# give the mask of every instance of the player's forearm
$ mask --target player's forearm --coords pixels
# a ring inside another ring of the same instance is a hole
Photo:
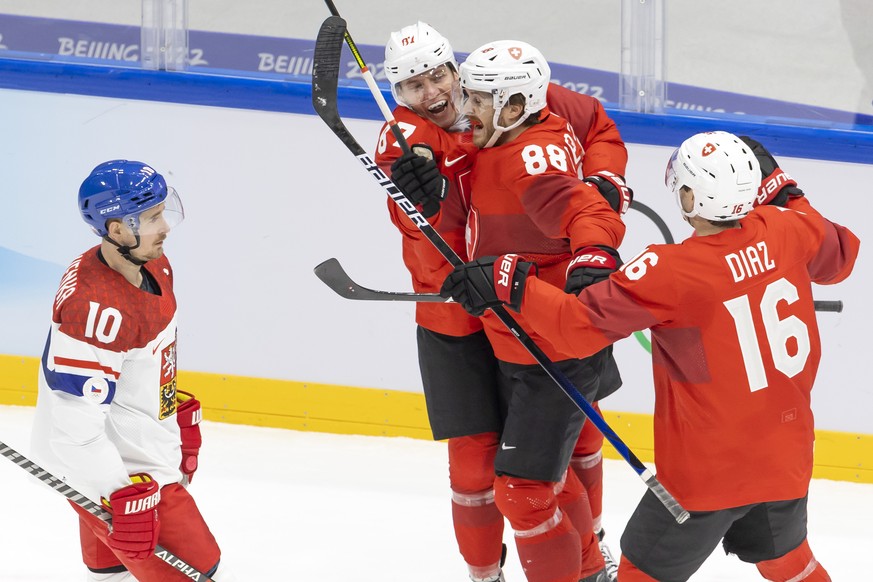
[[[567,235],[570,240],[572,252],[587,246],[593,246],[602,245],[618,249],[625,235],[626,227],[617,212],[613,211],[603,200],[598,200],[598,204],[577,214],[567,227]]]
[[[577,358],[587,357],[612,343],[590,321],[587,315],[585,306],[573,295],[565,293],[560,289],[535,277],[527,277],[521,312],[527,322],[534,331],[547,339],[558,351]]]

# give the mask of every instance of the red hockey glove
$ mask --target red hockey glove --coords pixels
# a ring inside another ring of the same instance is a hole
[[[585,288],[608,278],[621,264],[620,256],[616,250],[607,246],[600,245],[584,247],[577,251],[567,267],[567,277],[564,292],[577,295]]]
[[[755,206],[767,204],[785,207],[789,199],[805,195],[803,191],[797,187],[797,183],[779,167],[777,162],[765,147],[757,141],[747,136],[740,136],[741,140],[749,146],[760,164],[762,179]]]
[[[434,159],[433,150],[425,144],[415,144],[410,153],[405,153],[392,164],[391,169],[392,173],[391,178],[394,183],[407,198],[415,204],[421,206],[422,215],[426,218],[433,216],[439,211],[441,201],[445,199],[448,189],[449,183],[447,178],[441,174]]]
[[[153,554],[158,540],[160,525],[157,507],[161,498],[158,484],[147,474],[136,474],[131,476],[132,484],[122,488],[111,494],[109,500],[103,499],[103,504],[112,514],[111,530],[108,537],[108,546],[133,560],[144,560]]]
[[[182,459],[180,469],[187,477],[189,484],[192,480],[194,472],[198,469],[198,456],[202,441],[199,424],[202,418],[201,404],[192,394],[178,390],[176,394],[177,402],[177,421],[180,428]]]
[[[628,210],[633,200],[633,190],[627,186],[623,177],[619,175],[605,170],[601,170],[589,176],[583,178],[583,181],[596,187],[612,208],[621,215],[625,214]]]
[[[457,267],[453,271],[444,282],[440,292],[441,296],[447,298],[451,297],[473,316],[480,316],[488,309],[505,303],[516,311],[520,310],[526,278],[532,269],[536,274],[536,264],[528,262],[520,261],[518,255],[509,254],[498,257],[484,257]]]

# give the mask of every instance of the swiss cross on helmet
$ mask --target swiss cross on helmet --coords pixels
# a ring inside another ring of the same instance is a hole
[[[666,186],[676,194],[679,201],[679,191],[684,186],[694,191],[694,205],[691,211],[685,211],[680,204],[680,210],[687,217],[699,216],[710,221],[726,221],[740,219],[752,210],[761,181],[760,164],[749,146],[733,134],[721,130],[696,134],[685,141],[673,153],[667,165],[665,177]]]
[[[139,228],[139,216],[142,212],[167,201],[167,208],[174,216],[171,226],[181,221],[184,215],[179,198],[175,191],[167,186],[165,179],[151,167],[141,162],[122,160],[112,160],[98,165],[83,182],[78,192],[78,204],[83,220],[90,225],[93,231],[100,236],[104,237],[108,236],[107,221],[111,219],[119,219],[136,234]]]

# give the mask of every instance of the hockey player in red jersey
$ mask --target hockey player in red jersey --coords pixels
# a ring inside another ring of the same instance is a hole
[[[656,394],[654,420],[656,465],[660,481],[692,515],[680,526],[650,491],[643,496],[622,537],[621,582],[687,581],[721,541],[725,550],[756,566],[765,580],[821,582],[831,580],[807,543],[807,493],[813,465],[814,424],[809,398],[822,352],[810,284],[835,284],[851,274],[860,243],[852,232],[820,216],[761,144],[722,131],[693,135],[676,150],[668,163],[666,181],[696,235],[677,245],[651,245],[603,283],[586,288],[576,299],[535,274],[536,269],[513,255],[474,261],[453,271],[442,290],[474,313],[503,302],[521,313],[527,323],[559,350],[582,357],[638,330],[651,328],[653,368]]]
[[[496,359],[480,322],[455,304],[418,304],[416,310],[419,363],[429,419],[434,440],[448,439],[449,478],[452,495],[451,510],[458,547],[468,567],[471,579],[477,582],[502,580],[503,518],[493,503],[493,459],[501,424],[499,392],[496,380]],[[449,41],[426,23],[420,22],[393,33],[386,46],[385,70],[398,106],[394,111],[395,119],[416,154],[409,163],[420,163],[417,176],[410,171],[417,184],[402,181],[402,152],[387,124],[383,127],[376,150],[376,162],[417,206],[452,249],[465,257],[464,235],[470,196],[469,176],[478,150],[473,144],[463,116],[457,64]],[[387,207],[392,221],[402,234],[402,254],[416,292],[436,292],[451,269],[450,264],[390,198]]]
[[[467,254],[471,259],[485,254],[520,252],[540,267],[549,279],[574,293],[609,273],[599,262],[613,258],[624,234],[624,224],[599,191],[579,179],[584,150],[572,127],[546,105],[551,70],[541,52],[522,41],[497,41],[476,49],[460,67],[460,79],[467,98],[464,111],[472,125],[473,141],[480,149],[472,176],[472,197],[467,228]],[[492,312],[479,314],[500,365],[498,379],[508,404],[495,463],[495,502],[514,530],[517,550],[529,581],[605,581],[606,573],[586,502],[584,527],[573,515],[576,509],[555,496],[559,488],[579,484],[574,471],[566,471],[585,417]],[[606,396],[621,385],[610,347],[583,361],[554,349],[548,342],[532,333],[532,338],[591,402]],[[528,329],[522,317],[518,323]]]
[[[494,580],[500,577],[503,518],[495,505],[493,491],[494,461],[502,425],[496,362],[480,322],[454,305],[418,304],[417,312],[419,356],[431,428],[436,439],[448,438],[453,520],[458,543],[473,580]],[[429,25],[420,22],[393,33],[386,47],[385,71],[399,106],[393,114],[416,155],[402,155],[387,123],[380,134],[376,160],[414,202],[457,253],[465,257],[464,238],[471,193],[469,178],[478,148],[473,145],[468,121],[461,114],[458,67],[448,41]],[[582,165],[592,187],[598,188],[617,210],[627,211],[631,194],[621,179],[627,159],[626,149],[615,126],[596,99],[549,84],[548,101],[581,129],[585,154]],[[436,292],[452,267],[390,199],[389,213],[403,235],[403,255],[417,292]],[[589,499],[600,523],[602,468],[602,435],[594,428],[578,440],[579,462],[573,468],[597,496]],[[570,507],[586,503],[585,490],[573,479],[559,494],[559,500]],[[597,555],[588,559],[599,565]],[[408,164],[422,164],[412,170]],[[585,513],[577,508],[571,514]]]
[[[39,370],[39,390],[32,436],[32,450],[37,461],[112,514],[112,527],[78,507],[82,556],[91,582],[161,581],[190,579],[154,555],[155,545],[160,544],[218,582],[231,582],[237,579],[219,564],[220,550],[185,486],[196,472],[200,441],[200,404],[194,396],[177,389],[176,301],[173,292],[173,273],[162,246],[170,230],[185,216],[178,195],[152,167],[136,161],[114,160],[98,165],[80,186],[78,202],[82,218],[103,241],[76,258],[64,274],[54,301],[52,323]]]

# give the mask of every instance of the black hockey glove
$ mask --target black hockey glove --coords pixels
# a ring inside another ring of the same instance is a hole
[[[536,264],[528,262],[520,261],[518,255],[509,254],[498,257],[484,257],[457,267],[453,271],[445,280],[439,294],[445,298],[451,297],[473,316],[481,316],[486,309],[505,304],[518,312],[521,307],[526,278],[532,272],[536,275]]]
[[[393,182],[410,201],[417,205],[421,206],[422,215],[426,218],[433,216],[439,211],[441,201],[445,199],[448,189],[448,179],[439,172],[432,149],[425,144],[415,144],[410,153],[405,153],[394,162],[391,167],[391,177]]]
[[[606,279],[622,265],[621,260],[618,252],[613,248],[602,245],[584,247],[577,251],[567,267],[567,276],[564,292],[577,295],[585,288]]]
[[[768,204],[777,206],[785,207],[789,199],[805,195],[797,185],[796,181],[781,169],[776,161],[766,148],[757,141],[747,136],[739,136],[741,140],[747,144],[755,155],[760,165],[762,178],[762,182],[757,197],[756,205]]]
[[[633,199],[633,190],[627,186],[623,177],[619,175],[605,170],[601,170],[589,176],[583,178],[583,181],[596,187],[612,208],[621,215],[625,214],[629,209]]]

